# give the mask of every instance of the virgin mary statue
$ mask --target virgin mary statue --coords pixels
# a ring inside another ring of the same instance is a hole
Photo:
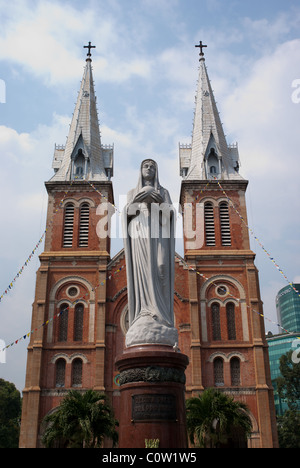
[[[137,187],[127,193],[127,203],[123,213],[123,228],[126,264],[128,297],[128,307],[129,327],[126,337],[126,347],[142,344],[150,344],[175,345],[178,341],[178,334],[174,324],[173,300],[174,296],[175,215],[169,192],[159,184],[158,169],[156,162],[150,159],[142,161]]]

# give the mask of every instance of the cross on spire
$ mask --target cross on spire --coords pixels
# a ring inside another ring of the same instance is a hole
[[[195,45],[196,48],[200,48],[200,54],[199,52],[200,57],[199,61],[201,60],[204,55],[203,48],[206,48],[207,46],[208,45],[203,45],[202,41],[200,41],[199,45]]]
[[[92,46],[90,40],[89,43],[87,46],[83,46],[83,48],[87,48],[88,50],[87,56],[90,57],[91,57],[91,50],[92,48],[96,48],[96,46]]]

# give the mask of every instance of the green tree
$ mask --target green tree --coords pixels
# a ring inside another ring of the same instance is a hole
[[[4,379],[0,379],[0,448],[18,448],[20,427],[21,409],[21,399],[20,392],[16,388],[14,384],[6,381]]]
[[[281,376],[277,380],[277,386],[280,397],[287,400],[288,405],[291,410],[299,409],[300,395],[300,363],[293,362],[293,349],[285,354],[280,358],[280,372]]]
[[[248,408],[244,403],[236,401],[231,397],[217,390],[209,388],[204,391],[200,396],[188,399],[186,403],[187,413],[187,429],[191,443],[202,448],[217,448],[222,444],[226,444],[232,430],[238,428],[243,430],[245,434],[245,438],[249,437],[251,432],[252,426]]]
[[[48,449],[57,446],[68,448],[100,448],[104,438],[112,439],[113,445],[117,444],[118,434],[115,428],[118,424],[114,416],[113,411],[107,399],[106,395],[92,390],[89,390],[84,393],[76,390],[71,390],[62,401],[57,410],[52,413],[47,415],[44,419],[45,429],[43,439],[43,443]]]
[[[278,430],[279,448],[300,448],[300,413],[292,410],[287,410],[284,415],[278,418]]]
[[[289,408],[284,415],[278,418],[278,435],[280,448],[300,448],[300,408],[299,404],[300,400],[300,363],[293,361],[293,349],[280,357],[280,371],[281,375],[277,380],[277,386],[279,395],[281,398],[286,400]]]

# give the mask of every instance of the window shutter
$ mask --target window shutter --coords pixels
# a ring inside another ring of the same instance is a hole
[[[222,245],[225,246],[231,246],[230,222],[229,217],[229,210],[228,205],[225,201],[220,204],[220,219],[221,233],[221,237]]]
[[[79,247],[87,247],[88,245],[89,231],[89,204],[85,203],[81,205],[80,210],[80,217],[79,238]]]
[[[73,248],[72,247],[73,238],[74,218],[74,205],[70,203],[66,205],[65,209],[64,230],[63,243],[63,247]]]

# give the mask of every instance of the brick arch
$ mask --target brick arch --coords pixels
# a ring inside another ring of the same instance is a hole
[[[223,281],[229,283],[231,283],[238,289],[240,297],[237,299],[245,300],[246,298],[246,294],[244,288],[241,283],[234,278],[228,275],[215,275],[207,280],[202,286],[200,290],[200,300],[202,300],[206,299],[206,292],[210,285],[211,285],[218,281]]]
[[[93,341],[93,337],[95,320],[95,291],[92,285],[89,281],[82,277],[75,275],[71,276],[65,277],[55,283],[50,292],[49,297],[49,312],[48,316],[49,322],[47,330],[47,342],[51,343],[53,339],[53,320],[56,303],[57,294],[61,287],[67,284],[78,283],[85,287],[89,294],[88,302],[89,304],[89,341]],[[71,299],[63,298],[59,301],[62,303],[64,302],[69,303]],[[79,301],[83,303],[85,301],[81,300]]]
[[[224,305],[229,302],[239,303],[241,307],[241,317],[242,325],[243,341],[249,341],[249,328],[247,310],[246,297],[246,293],[244,288],[241,283],[230,275],[215,275],[204,282],[200,289],[201,319],[202,335],[203,342],[208,340],[207,313],[207,306],[213,302],[213,298],[208,301],[207,296],[208,288],[218,282],[223,282],[228,285],[230,284],[236,288],[238,292],[239,297],[233,297],[228,295],[224,296],[224,300],[220,297],[216,298],[217,301],[221,301]]]

